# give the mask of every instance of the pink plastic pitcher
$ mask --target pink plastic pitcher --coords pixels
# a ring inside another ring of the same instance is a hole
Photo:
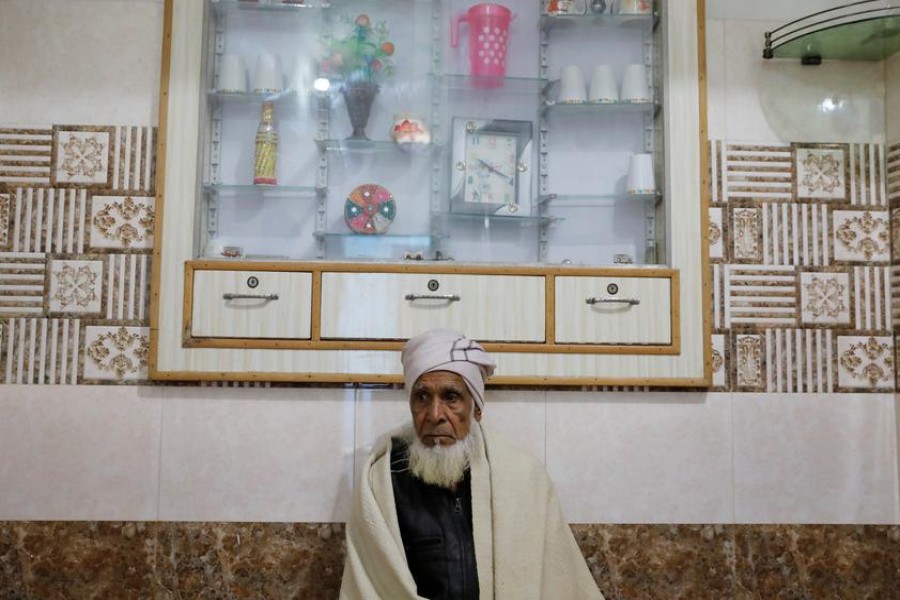
[[[469,25],[469,54],[471,73],[474,77],[491,78],[480,83],[485,86],[501,85],[505,73],[510,21],[514,18],[509,9],[501,4],[486,4],[473,5],[467,12],[457,15],[451,23],[451,46],[457,48],[460,24],[464,22]]]

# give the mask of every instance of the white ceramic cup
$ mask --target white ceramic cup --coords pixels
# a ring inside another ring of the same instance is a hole
[[[583,73],[581,67],[576,65],[568,65],[561,68],[559,96],[557,102],[564,104],[577,104],[586,102],[586,85]]]
[[[273,93],[280,92],[283,87],[283,82],[280,61],[278,57],[273,54],[265,53],[259,55],[257,62],[253,80],[253,91],[260,93]]]
[[[653,154],[645,153],[631,155],[626,186],[626,192],[629,194],[652,194],[656,193],[656,188],[653,165]]]
[[[588,98],[590,102],[599,103],[610,103],[618,101],[619,97],[616,80],[612,68],[608,65],[596,65],[593,70],[590,85]]]
[[[628,102],[647,102],[651,101],[646,67],[642,64],[632,64],[626,66],[623,75],[620,96],[620,100]]]
[[[289,89],[299,93],[313,89],[314,76],[312,66],[308,58],[303,56],[297,56],[293,64],[288,83]]]
[[[650,14],[652,10],[652,0],[618,0],[618,13],[623,14],[641,15]]]
[[[220,66],[218,79],[217,90],[221,92],[232,93],[243,93],[247,91],[247,85],[246,70],[241,56],[234,54],[223,54],[220,60]]]

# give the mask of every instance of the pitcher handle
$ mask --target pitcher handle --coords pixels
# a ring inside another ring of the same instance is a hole
[[[455,48],[458,44],[459,30],[460,24],[467,21],[466,13],[458,13],[451,22],[450,35],[450,43],[451,47]]]

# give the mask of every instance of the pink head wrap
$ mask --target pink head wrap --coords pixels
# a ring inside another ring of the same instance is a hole
[[[424,333],[410,339],[403,348],[401,358],[404,370],[405,387],[408,393],[422,374],[433,371],[448,371],[456,373],[463,378],[479,409],[484,408],[484,399],[485,379],[492,375],[496,366],[480,344],[467,338],[462,333],[446,330],[436,329]]]

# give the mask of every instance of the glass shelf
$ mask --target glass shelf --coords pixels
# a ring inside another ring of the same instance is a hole
[[[207,99],[223,104],[260,104],[265,101],[271,101],[278,105],[299,101],[300,94],[293,90],[286,90],[279,92],[226,92],[215,90],[207,90]]]
[[[619,203],[626,202],[635,203],[639,202],[658,201],[662,198],[662,194],[624,194],[602,194],[598,195],[576,194],[549,194],[540,196],[538,200],[539,204],[544,204],[552,202],[558,204],[601,207],[613,206]]]
[[[204,184],[203,188],[205,192],[218,196],[242,196],[246,197],[253,196],[263,198],[269,198],[300,197],[313,196],[325,190],[312,186],[286,186],[252,185],[210,184]]]
[[[649,115],[655,114],[660,108],[658,103],[650,102],[635,102],[621,101],[602,103],[587,101],[582,103],[547,103],[544,109],[546,114],[572,115],[599,114],[643,113]]]
[[[567,15],[542,15],[540,19],[541,30],[547,31],[558,28],[587,25],[617,28],[626,28],[651,32],[657,25],[659,21],[658,16],[653,14],[640,15],[628,14],[611,14],[607,13],[599,14],[589,12],[585,14]]]
[[[315,142],[320,151],[371,153],[400,153],[414,156],[421,155],[433,155],[442,151],[443,146],[436,144],[409,144],[401,145],[389,140],[329,139],[316,139]]]
[[[482,220],[486,223],[495,222],[518,223],[524,226],[531,226],[551,223],[562,219],[555,217],[522,215],[522,216],[506,214],[486,214],[459,212],[435,212],[433,216],[449,220]]]
[[[210,0],[211,5],[219,16],[249,11],[268,12],[300,12],[312,9],[319,9],[330,8],[330,0],[308,0],[288,1],[284,2],[280,0]]]
[[[412,242],[426,242],[430,244],[431,240],[435,239],[435,236],[428,234],[392,234],[388,233],[376,234],[358,234],[348,231],[347,233],[325,232],[315,232],[313,235],[317,238],[329,240],[357,240],[363,243],[376,243],[380,240],[389,240],[393,242],[401,242],[405,241]]]
[[[478,92],[484,92],[496,94],[547,95],[556,83],[545,78],[505,77],[476,77],[469,75],[454,75],[437,75],[437,82],[443,87],[451,91]]]
[[[765,33],[763,58],[798,58],[805,64],[818,64],[824,59],[875,61],[883,60],[900,50],[900,5],[894,0],[865,0],[846,4],[830,9],[816,12]]]

